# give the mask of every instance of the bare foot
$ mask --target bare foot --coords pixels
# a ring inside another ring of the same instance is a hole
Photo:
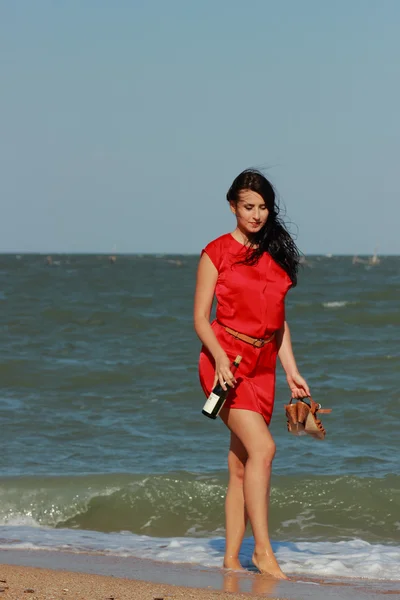
[[[252,562],[260,572],[270,575],[275,578],[287,580],[288,578],[283,572],[280,568],[276,559],[272,552],[265,551],[263,552],[257,552],[255,551],[252,557]]]
[[[239,570],[244,571],[245,570],[242,566],[238,558],[237,557],[229,556],[225,556],[224,558],[223,567],[228,569]]]

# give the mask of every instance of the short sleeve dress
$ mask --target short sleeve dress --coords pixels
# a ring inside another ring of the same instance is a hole
[[[238,264],[245,257],[246,248],[229,233],[209,243],[203,250],[209,257],[219,272],[215,292],[217,301],[216,318],[211,324],[216,337],[232,362],[238,354],[243,357],[236,374],[237,384],[230,392],[225,404],[227,408],[251,410],[260,413],[268,425],[271,419],[274,404],[277,350],[276,338],[259,349],[234,337],[225,330],[226,326],[239,332],[255,338],[268,338],[283,325],[285,318],[285,296],[292,284],[290,277],[273,259],[267,252],[263,254],[256,265]],[[199,366],[200,383],[206,396],[210,394],[215,374],[215,362],[207,348],[203,346],[200,353]]]

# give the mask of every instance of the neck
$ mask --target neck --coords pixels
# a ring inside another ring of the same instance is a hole
[[[235,238],[238,241],[245,246],[251,246],[253,245],[251,237],[247,235],[238,228],[236,228],[232,234]]]

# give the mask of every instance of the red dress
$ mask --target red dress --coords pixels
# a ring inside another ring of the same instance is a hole
[[[277,349],[276,339],[259,348],[235,338],[222,327],[227,326],[241,333],[257,338],[267,338],[284,324],[285,316],[284,298],[292,283],[290,278],[268,253],[263,254],[256,265],[235,264],[245,256],[245,247],[229,233],[221,236],[208,244],[202,252],[206,252],[218,271],[218,277],[215,292],[217,300],[216,318],[211,325],[219,342],[232,362],[238,354],[243,357],[236,374],[237,383],[228,396],[225,406],[230,408],[251,410],[260,413],[269,425],[271,419],[274,402]],[[215,361],[204,345],[201,350],[199,362],[199,375],[201,385],[207,397],[210,393],[215,374]]]

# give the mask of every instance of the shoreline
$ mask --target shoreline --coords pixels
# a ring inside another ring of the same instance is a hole
[[[42,550],[0,550],[0,579],[7,583],[0,582],[0,588],[8,586],[4,593],[5,598],[12,600],[24,597],[27,589],[33,589],[32,598],[36,600],[51,600],[61,597],[85,600],[112,598],[116,600],[155,599],[192,598],[196,600],[218,600],[228,594],[234,600],[270,598],[290,600],[320,600],[322,594],[326,600],[382,600],[389,595],[400,595],[400,581],[311,579],[305,576],[287,581],[281,581],[249,571],[237,572],[214,568],[196,567],[192,565],[158,562],[147,559],[128,558],[97,554],[89,554]]]

